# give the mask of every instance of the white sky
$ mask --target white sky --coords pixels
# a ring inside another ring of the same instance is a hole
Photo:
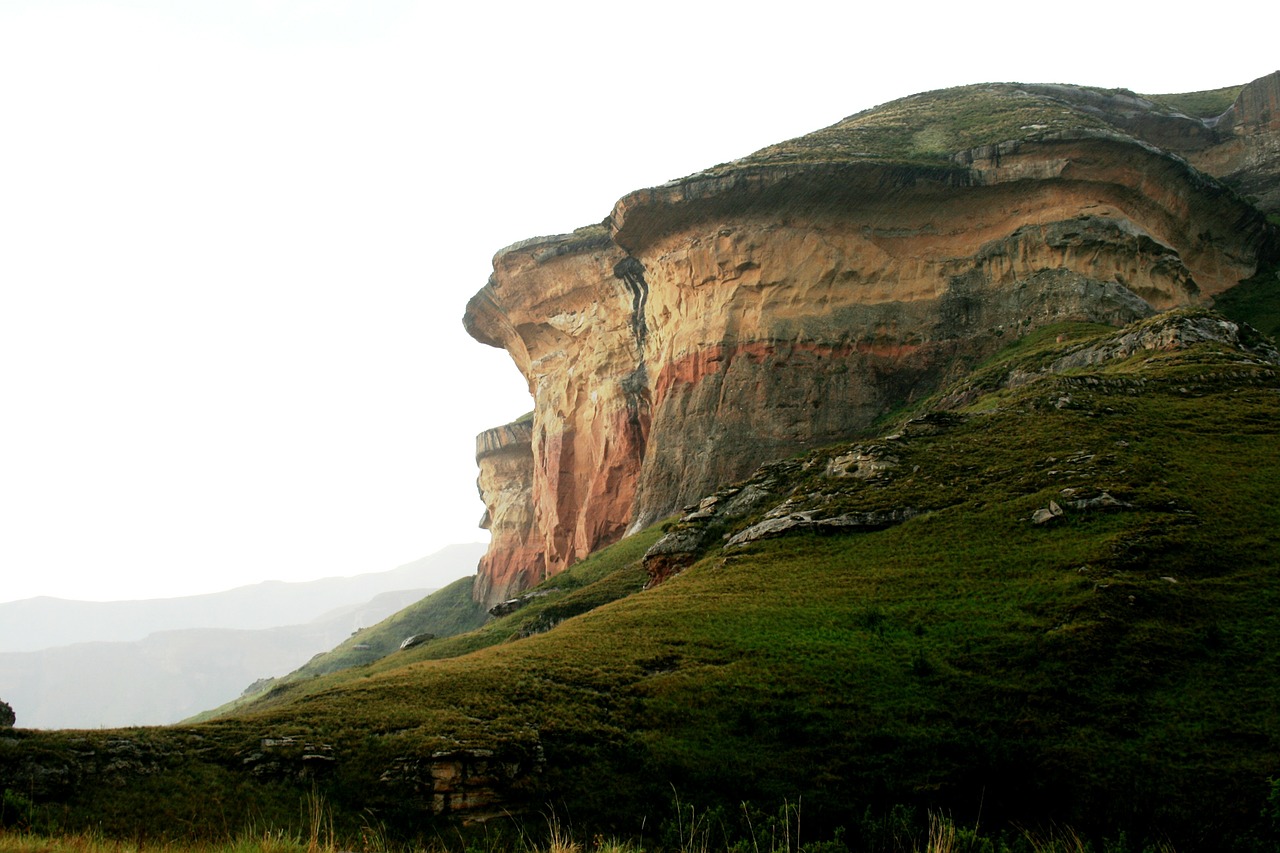
[[[459,324],[466,301],[486,280],[494,251],[524,237],[561,232],[604,218],[616,198],[820,127],[875,104],[924,90],[985,81],[1074,82],[1153,92],[1187,91],[1247,82],[1280,66],[1272,26],[1248,26],[1244,3],[1217,3],[1208,25],[1180,16],[1177,3],[1153,11],[1114,2],[982,7],[947,4],[755,3],[426,3],[413,0],[0,0],[0,601],[43,595],[87,599],[162,597],[212,591],[267,579],[297,580],[386,570],[455,542],[483,541],[472,454],[474,434],[532,408],[522,381],[505,354],[470,341]]]

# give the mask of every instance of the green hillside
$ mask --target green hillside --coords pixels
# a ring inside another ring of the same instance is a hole
[[[1103,132],[1142,137],[1134,125],[1135,116],[1183,115],[1210,119],[1228,110],[1242,86],[1201,92],[1143,96],[1121,89],[1005,83],[987,83],[919,93],[865,110],[815,132],[767,147],[741,159],[704,171],[702,175],[716,175],[747,167],[873,159],[915,164],[949,163],[956,152],[1012,140],[1037,139],[1058,133]]]
[[[278,698],[289,693],[295,684],[320,676],[357,666],[369,664],[401,651],[401,646],[408,641],[417,646],[443,642],[446,638],[478,628],[487,620],[489,614],[471,598],[472,577],[463,577],[378,623],[358,631],[330,651],[316,655],[300,668],[285,676],[258,682],[243,696],[228,704],[193,717],[189,722],[200,722],[230,713],[268,696]]]
[[[995,838],[1018,827],[1067,826],[1117,851],[1168,840],[1179,851],[1273,849],[1280,769],[1280,451],[1280,372],[1265,341],[1245,334],[1243,348],[1209,340],[1177,348],[1125,349],[1125,341],[1169,338],[1168,329],[1221,329],[1216,316],[1195,311],[1157,318],[1124,333],[1101,327],[1059,326],[1017,341],[965,380],[872,437],[766,468],[748,485],[774,496],[743,516],[707,521],[701,554],[682,574],[648,590],[639,558],[662,529],[629,538],[547,583],[556,591],[477,631],[389,655],[372,664],[299,681],[222,720],[183,728],[66,734],[18,731],[0,743],[2,778],[30,778],[40,820],[127,834],[140,825],[216,834],[245,821],[297,823],[299,796],[319,790],[353,838],[371,820],[394,838],[439,835],[451,822],[433,811],[439,762],[461,754],[492,777],[462,780],[497,797],[486,834],[551,809],[580,833],[638,838],[646,846],[671,846],[678,808],[696,808],[727,846],[780,809],[802,805],[805,841],[827,840],[826,851],[876,849],[889,823],[920,827],[931,809]],[[875,532],[839,533],[821,525],[731,548],[725,540],[760,522],[785,499],[779,518],[910,509],[908,521]],[[857,457],[884,462],[871,477],[832,475],[833,460]]]

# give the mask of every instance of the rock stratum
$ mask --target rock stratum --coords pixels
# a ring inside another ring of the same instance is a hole
[[[921,94],[860,113],[816,133],[619,200],[605,221],[568,234],[522,241],[496,254],[491,279],[468,303],[464,324],[477,341],[508,350],[535,400],[532,418],[485,432],[478,439],[479,485],[493,542],[476,575],[475,598],[489,605],[498,604],[631,531],[644,528],[772,461],[860,434],[891,409],[921,398],[1009,340],[1039,326],[1071,319],[1119,325],[1179,306],[1212,304],[1215,297],[1276,265],[1280,242],[1267,214],[1280,210],[1280,78],[1280,71],[1235,90],[1158,98],[1082,87],[993,84]]]

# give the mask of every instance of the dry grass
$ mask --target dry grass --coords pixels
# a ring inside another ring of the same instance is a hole
[[[580,840],[554,815],[547,816],[547,836],[541,843],[524,836],[514,850],[500,843],[458,845],[468,853],[680,853],[804,853],[817,848],[799,843],[799,806],[785,809],[791,816],[785,832],[764,834],[727,847],[712,844],[711,826],[705,814],[699,815],[693,807],[684,804],[680,811],[678,840],[674,848],[648,847],[643,842],[596,836],[589,845]],[[321,805],[317,806],[318,819],[312,825],[317,832],[307,839],[273,831],[264,831],[221,844],[107,839],[90,832],[51,837],[0,829],[0,853],[340,853],[345,849],[334,842]],[[1029,853],[1118,853],[1132,849],[1121,840],[1097,847],[1067,826],[1043,832],[1026,832],[1015,841],[984,839],[973,830],[962,828],[945,815],[930,813],[924,846],[894,843],[894,853],[961,853],[972,850]],[[398,853],[447,853],[451,846],[438,839],[433,845],[392,848]],[[1169,844],[1142,847],[1143,853],[1177,853]],[[830,845],[817,845],[825,851]]]

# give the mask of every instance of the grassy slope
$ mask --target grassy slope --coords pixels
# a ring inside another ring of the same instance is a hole
[[[300,668],[285,676],[271,680],[259,690],[192,718],[189,722],[200,722],[237,711],[267,697],[279,697],[290,693],[297,684],[324,675],[353,667],[370,664],[398,652],[401,642],[414,635],[434,634],[437,639],[426,641],[426,645],[445,642],[447,638],[476,629],[487,620],[486,610],[471,599],[472,577],[459,579],[377,624],[359,631],[330,651],[316,655]]]
[[[539,586],[537,590],[549,592],[511,615],[498,619],[479,618],[480,626],[468,632],[448,635],[413,648],[373,659],[363,665],[357,661],[348,666],[333,668],[310,678],[299,678],[277,689],[256,696],[231,708],[219,709],[224,714],[241,714],[288,706],[299,698],[420,662],[454,658],[544,632],[568,618],[639,591],[647,578],[639,562],[644,552],[661,533],[655,528],[632,537],[576,565]],[[423,600],[424,604],[432,601],[438,593]]]
[[[1246,322],[1273,338],[1280,339],[1280,268],[1261,272],[1253,278],[1220,295],[1215,302],[1215,309],[1235,320]]]
[[[951,154],[972,148],[1066,130],[1094,129],[1129,134],[1128,130],[1092,109],[1083,109],[1067,101],[1063,96],[1015,83],[990,83],[951,88],[913,95],[852,115],[826,128],[762,149],[743,159],[707,170],[703,175],[715,175],[748,166],[867,158],[915,164],[933,164],[950,161]],[[1209,91],[1151,96],[1157,111],[1179,112],[1198,117],[1217,116],[1230,107],[1242,86]],[[1079,86],[1081,90],[1108,94],[1112,91]]]
[[[1083,113],[1054,98],[1020,93],[1017,84],[985,84],[952,88],[914,95],[863,111],[826,128],[763,149],[742,160],[709,169],[707,174],[755,165],[870,158],[912,163],[945,163],[955,151],[1027,136],[1029,128],[1057,130],[1086,127],[1106,130],[1111,127],[1103,118]]]
[[[1278,375],[1213,346],[1133,358],[1008,389],[998,381],[1013,369],[1034,370],[1055,355],[1057,333],[1074,340],[1100,334],[1094,327],[1054,328],[1012,346],[974,377],[968,413],[934,428],[909,430],[893,447],[901,463],[887,480],[840,484],[838,505],[911,506],[929,511],[899,527],[871,534],[785,536],[726,555],[718,547],[678,577],[644,593],[636,560],[656,531],[622,542],[554,580],[566,590],[473,633],[300,684],[238,716],[195,728],[132,734],[159,744],[199,744],[163,782],[91,791],[82,807],[120,821],[152,820],[161,806],[194,826],[211,820],[210,792],[228,803],[236,790],[264,813],[311,783],[287,773],[254,777],[236,769],[259,737],[291,735],[332,744],[340,760],[318,782],[340,813],[374,815],[396,827],[425,826],[425,800],[380,779],[388,765],[463,746],[495,749],[514,760],[540,753],[545,763],[523,794],[531,806],[554,801],[580,825],[630,833],[670,812],[671,791],[738,815],[742,801],[767,808],[803,799],[807,826],[857,825],[863,813],[901,803],[947,809],[965,821],[1061,821],[1092,831],[1169,834],[1182,850],[1223,849],[1254,826],[1280,762],[1280,585]],[[1065,489],[1105,490],[1135,508],[1112,513],[1069,511],[1057,525],[1035,526],[1027,519]],[[817,474],[824,466],[796,464],[777,470],[787,489],[834,488]],[[172,791],[201,790],[186,801]]]
[[[669,784],[725,802],[803,797],[817,819],[838,822],[851,803],[929,802],[996,817],[1052,817],[1082,825],[1155,825],[1184,837],[1252,819],[1277,768],[1277,587],[1280,457],[1275,450],[1277,399],[1275,371],[1264,371],[1266,387],[1219,378],[1236,367],[1234,355],[1208,350],[1128,361],[1091,374],[1115,387],[1083,385],[1090,374],[1054,379],[977,403],[986,413],[906,445],[902,469],[920,468],[886,486],[867,486],[867,505],[929,503],[935,511],[893,530],[862,536],[785,538],[730,557],[714,553],[674,581],[565,623],[549,634],[456,659],[390,671],[261,718],[279,724],[304,721],[330,731],[375,699],[407,711],[394,727],[403,747],[445,733],[464,742],[538,738],[548,757],[547,792],[620,821],[641,803],[657,809]],[[1026,519],[1070,486],[1102,488],[1138,509],[1114,514],[1071,514],[1059,527],[1037,528]],[[1073,402],[1060,410],[1053,405],[1065,392]],[[1127,379],[1147,380],[1140,395]]]
[[[1219,116],[1232,106],[1244,86],[1231,86],[1219,89],[1188,93],[1170,94],[1150,94],[1141,96],[1171,111],[1177,111],[1189,116],[1203,118],[1211,118]]]

